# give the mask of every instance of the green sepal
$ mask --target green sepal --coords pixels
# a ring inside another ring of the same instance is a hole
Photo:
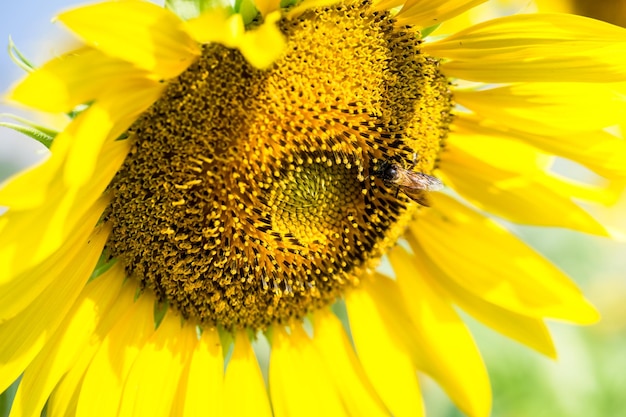
[[[20,383],[22,378],[21,375],[17,380],[12,383],[0,396],[0,416],[8,416],[10,413],[12,404]]]
[[[0,122],[0,126],[9,128],[30,137],[35,140],[41,143],[49,149],[54,139],[58,135],[58,131],[41,126],[21,117],[9,114],[0,114],[0,117],[7,117],[22,123],[23,124],[19,124],[7,122]]]
[[[67,114],[68,117],[73,120],[74,119],[79,115],[90,107],[93,102],[93,101],[83,104],[81,104],[77,106],[69,112]]]
[[[111,258],[109,254],[105,250],[101,255],[88,281],[89,283],[107,271],[117,262],[117,258]]]
[[[272,346],[274,330],[273,331],[273,327],[269,326],[264,332],[264,334],[271,348],[271,346]]]
[[[155,329],[159,327],[165,316],[167,312],[170,304],[165,301],[156,301],[154,304],[154,308],[153,313],[154,317]]]
[[[421,35],[422,40],[423,39],[427,37],[439,28],[441,24],[437,24],[432,26],[431,26],[420,31]]]
[[[331,310],[335,316],[339,319],[352,345],[354,346],[354,341],[352,335],[350,326],[348,313],[346,304],[344,299],[339,299],[331,305]]]
[[[15,44],[10,36],[9,37],[8,54],[13,62],[22,69],[27,72],[31,72],[36,68],[19,50]]]
[[[198,17],[203,13],[213,9],[222,9],[233,10],[230,2],[226,0],[165,0],[165,8],[171,10],[183,20],[187,20]]]
[[[221,327],[217,327],[218,333],[219,338],[222,346],[222,352],[224,359],[224,363],[225,367],[226,367],[231,357],[234,350],[234,346],[235,340],[232,333],[226,330]]]
[[[253,0],[236,0],[234,8],[236,12],[240,14],[242,17],[244,24],[247,25],[251,22],[258,16],[259,12],[256,7]]]
[[[127,140],[130,136],[128,133],[129,132],[125,132],[123,133],[114,140],[117,141]]]

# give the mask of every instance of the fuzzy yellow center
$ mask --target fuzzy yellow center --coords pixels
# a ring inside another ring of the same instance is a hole
[[[123,262],[128,273],[187,318],[206,325],[220,325],[228,329],[249,327],[260,330],[274,323],[285,323],[335,301],[348,286],[356,286],[364,269],[374,267],[382,255],[394,243],[419,206],[374,174],[377,163],[391,161],[416,172],[432,172],[450,121],[451,98],[446,79],[438,72],[437,62],[419,52],[419,33],[409,27],[397,27],[387,13],[375,12],[365,3],[311,10],[280,25],[288,40],[287,52],[269,71],[252,68],[237,51],[218,45],[207,45],[201,58],[168,87],[166,94],[130,129],[137,142],[111,186],[113,197],[105,218],[114,226],[107,250]]]

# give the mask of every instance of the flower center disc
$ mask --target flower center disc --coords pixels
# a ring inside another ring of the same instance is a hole
[[[129,274],[189,319],[205,325],[220,325],[228,329],[246,328],[262,329],[274,323],[285,323],[333,302],[349,286],[357,285],[363,269],[375,266],[384,252],[394,243],[419,206],[373,175],[376,164],[390,159],[420,172],[431,173],[450,124],[452,100],[446,79],[438,71],[436,61],[420,53],[418,33],[410,27],[396,27],[388,13],[371,11],[369,2],[310,10],[296,18],[280,22],[289,44],[285,53],[268,71],[252,68],[237,51],[218,45],[205,46],[202,57],[170,85],[161,99],[129,129],[136,143],[111,185],[113,197],[105,218],[114,227],[107,246],[112,256],[119,257]]]

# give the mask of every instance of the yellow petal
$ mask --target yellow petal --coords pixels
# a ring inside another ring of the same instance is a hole
[[[0,185],[0,206],[6,206],[13,212],[20,210],[29,210],[48,203],[54,193],[58,190],[60,183],[58,174],[62,168],[72,143],[70,135],[61,132],[52,143],[49,154],[38,163],[16,174]],[[23,189],[28,189],[30,193],[24,193]],[[0,220],[7,219],[6,214]],[[80,123],[80,121],[74,121],[71,123]]]
[[[224,382],[224,402],[230,415],[238,417],[252,416],[259,417],[272,417],[272,413],[264,381],[258,363],[251,345],[245,332],[237,332],[234,350],[231,358],[227,366]]]
[[[119,295],[107,310],[98,309],[98,321],[96,330],[86,340],[81,347],[77,347],[78,357],[68,359],[70,366],[66,373],[55,388],[48,402],[47,410],[49,417],[58,417],[72,415],[76,415],[78,400],[84,376],[93,358],[99,350],[101,344],[112,328],[122,320],[129,316],[131,310],[135,308],[135,300],[137,292],[137,287],[128,281],[122,281],[125,277],[124,265],[116,264],[104,274],[88,284],[87,288],[106,276],[109,281],[108,285],[117,285],[121,282],[125,282]],[[68,339],[67,343],[72,343],[72,339]]]
[[[154,300],[151,295],[142,294],[129,311],[111,330],[103,339],[84,376],[78,400],[76,415],[93,417],[117,415],[117,413],[125,383],[133,364],[140,352],[154,332],[154,325],[153,312]]]
[[[83,376],[88,366],[89,362],[95,354],[97,350],[97,346],[90,345],[85,348],[78,359],[76,363],[60,382],[53,392],[48,402],[47,411],[47,415],[51,417],[57,417],[76,416],[77,403]]]
[[[398,24],[403,25],[414,25],[420,28],[428,27],[440,24],[488,0],[407,0],[397,16]]]
[[[402,6],[405,2],[405,0],[373,0],[372,2],[372,6],[375,10],[380,11],[385,11],[396,8]]]
[[[10,210],[0,217],[0,277],[12,277],[32,267],[54,253],[66,240],[84,214],[89,211],[95,214],[102,213],[108,202],[106,198],[101,196],[124,159],[130,147],[129,141],[117,141],[107,144],[100,155],[93,177],[87,185],[79,189],[68,189],[64,183],[61,173],[56,173],[49,186],[44,184],[48,179],[29,176],[33,183],[27,189],[32,190],[41,187],[42,194],[47,196],[46,204],[36,206],[30,210],[21,211],[9,204]],[[26,181],[19,181],[15,183],[11,182],[11,192],[4,196],[0,190],[0,200],[3,196],[9,199],[18,191],[13,186],[21,183],[26,187],[30,184]],[[37,233],[31,232],[37,229]]]
[[[133,0],[116,2],[105,2],[74,9],[59,15],[58,19],[87,43],[108,54],[134,64],[138,67],[151,71],[166,79],[176,77],[189,66],[201,52],[199,46],[184,29],[183,22],[172,12],[149,2]]]
[[[432,196],[433,207],[425,212],[418,222],[411,225],[411,231],[434,263],[452,279],[465,289],[489,302],[520,314],[540,319],[547,318],[556,318],[580,324],[592,323],[598,320],[598,313],[571,281],[558,269],[495,222],[447,196],[438,194]]]
[[[237,46],[239,40],[243,35],[245,31],[245,27],[242,16],[238,14],[231,14],[230,9],[226,8],[216,8],[208,11],[195,18],[191,19],[186,22],[186,30],[195,41],[205,44],[212,43],[220,43],[227,47],[234,48]]]
[[[455,118],[455,125],[460,134],[471,134],[485,136],[489,136],[492,141],[508,138],[529,144],[550,153],[568,158],[581,164],[593,171],[608,178],[626,178],[626,142],[621,138],[601,130],[590,132],[574,132],[564,133],[554,136],[546,135],[542,133],[533,133],[522,130],[513,130],[498,122],[482,120],[464,115],[460,115]]]
[[[492,303],[487,302],[482,298],[464,289],[450,278],[428,258],[422,247],[412,234],[408,234],[406,237],[410,244],[413,251],[412,263],[418,271],[420,277],[426,281],[431,286],[441,291],[455,304],[478,320],[500,333],[536,350],[552,358],[556,358],[556,352],[549,331],[543,321],[518,314],[507,310]]]
[[[370,381],[391,413],[397,417],[420,416],[424,415],[422,400],[414,364],[405,344],[401,339],[398,331],[393,331],[391,327],[396,326],[402,328],[401,320],[406,318],[401,314],[392,314],[387,311],[383,311],[384,305],[376,301],[371,288],[363,281],[363,287],[358,290],[354,290],[346,295],[346,304],[349,315],[350,327],[358,357]],[[389,300],[391,305],[398,300]]]
[[[133,363],[125,383],[120,405],[116,415],[121,417],[126,416],[137,416],[166,417],[170,416],[172,406],[182,372],[189,359],[189,352],[195,341],[196,337],[195,326],[182,326],[180,314],[169,310],[152,336],[142,347],[136,359]]]
[[[349,416],[389,416],[389,413],[368,379],[339,320],[333,314],[326,310],[320,310],[313,316],[314,320],[313,324],[314,332],[313,343],[323,360],[327,371],[331,374],[333,383],[340,394]]]
[[[575,13],[576,3],[569,0],[534,0],[533,3],[540,11],[544,10],[552,12],[565,13]],[[619,2],[616,3],[619,4]]]
[[[442,23],[435,32],[435,36],[441,38],[458,32],[481,22],[508,14],[523,12],[517,0],[510,1],[508,0],[496,0],[483,3],[464,12]]]
[[[547,135],[555,135],[576,132],[598,130],[615,124],[626,117],[626,97],[609,84],[569,83],[526,83],[479,90],[455,90],[455,100],[461,105],[477,113],[480,117],[493,120],[512,129]]]
[[[273,12],[267,15],[263,24],[254,29],[246,31],[242,16],[238,14],[229,15],[226,9],[215,9],[187,22],[189,32],[199,43],[207,43],[218,42],[230,48],[239,49],[246,59],[254,66],[261,69],[269,67],[282,53],[287,45],[284,36],[276,24],[281,18],[280,12]]]
[[[100,216],[100,212],[95,210],[86,214],[79,222],[77,228],[54,254],[40,264],[0,284],[0,323],[13,318],[26,308],[50,285],[56,285],[59,280],[65,279],[65,275],[74,268],[84,255],[84,251],[89,247],[88,241]],[[11,277],[2,277],[7,279]]]
[[[43,205],[49,213],[57,200],[64,200],[70,195],[74,196],[79,190],[68,190],[91,181],[90,185],[80,192],[83,200],[89,193],[98,198],[123,161],[130,148],[131,141],[117,141],[120,134],[127,129],[137,116],[155,100],[163,89],[163,85],[145,80],[125,86],[142,89],[129,94],[116,89],[112,101],[103,100],[103,104],[95,104],[83,112],[66,127],[54,140],[47,159],[38,164],[19,173],[3,184],[0,190],[0,205],[9,207],[11,212],[33,209]],[[28,194],[22,191],[28,189]]]
[[[11,417],[39,415],[52,391],[68,370],[72,367],[97,328],[103,314],[109,314],[113,303],[119,295],[123,280],[125,276],[123,266],[115,265],[109,270],[87,285],[68,314],[55,333],[28,367],[24,373],[12,405]]]
[[[276,11],[280,9],[280,0],[255,0],[254,3],[256,7],[263,16],[267,16],[270,13]]]
[[[65,184],[70,187],[79,187],[91,180],[97,168],[98,160],[108,158],[101,154],[104,143],[116,140],[122,132],[126,131],[139,115],[154,103],[160,96],[165,86],[164,84],[145,79],[133,79],[110,87],[106,94],[102,97],[81,115],[82,123],[75,125],[76,129],[67,132],[73,137],[73,143],[69,151],[64,173]]]
[[[545,178],[546,184],[553,189],[558,190],[561,194],[570,196],[574,199],[602,204],[606,206],[612,206],[620,199],[623,194],[624,188],[624,181],[620,180],[614,181],[600,185],[585,183],[573,180],[558,174],[555,174]],[[603,221],[603,226],[607,232],[612,231],[609,223]],[[612,238],[616,236],[611,233]]]
[[[622,82],[626,71],[626,30],[606,23],[574,15],[544,14],[520,14],[491,20],[474,26],[442,40],[424,45],[425,53],[452,60],[441,65],[442,72],[448,76],[475,81],[499,83],[508,82]]]
[[[420,345],[420,368],[435,378],[442,386],[453,400],[469,417],[485,417],[489,415],[491,404],[491,393],[488,376],[479,352],[468,330],[451,305],[451,300],[445,297],[445,293],[438,291],[436,287],[431,287],[416,267],[414,259],[401,246],[388,253],[396,275],[396,282],[405,300],[405,304],[412,320],[412,326],[406,332],[413,332]]]
[[[273,12],[267,16],[264,23],[260,27],[245,32],[238,46],[239,49],[246,59],[255,67],[261,69],[265,69],[271,66],[282,54],[286,46],[286,41],[284,36],[276,24],[281,18],[280,12]]]
[[[571,196],[563,192],[558,188],[553,189],[557,182],[551,175],[538,168],[533,172],[528,169],[537,165],[536,161],[543,156],[530,147],[521,143],[499,138],[499,140],[485,140],[480,136],[460,135],[456,136],[452,135],[446,145],[446,149],[442,156],[439,177],[448,185],[477,207],[495,215],[520,223],[546,226],[563,227],[585,232],[608,236],[607,232],[601,224],[571,200]],[[526,162],[526,167],[522,172],[516,171],[517,163]],[[501,161],[515,160],[516,164],[506,167]]]
[[[178,416],[224,416],[224,363],[219,336],[216,329],[204,329],[201,337],[192,349],[191,358],[179,385],[178,396],[171,415]]]
[[[291,334],[287,334],[282,326],[274,327],[269,368],[269,383],[273,409],[275,417],[301,416],[306,417],[329,416],[348,416],[334,383],[313,344],[300,325],[291,325]]]
[[[89,204],[93,204],[94,198],[98,198],[125,158],[130,148],[130,141],[121,141],[106,143],[103,148],[97,147],[98,153],[96,159],[90,167],[84,168],[82,172],[97,173],[89,178],[92,183],[83,190],[69,189],[63,174],[63,170],[66,166],[68,154],[77,152],[73,148],[77,147],[79,151],[90,145],[79,145],[75,143],[77,133],[88,131],[92,132],[97,128],[98,124],[94,125],[88,109],[86,116],[77,118],[65,131],[61,132],[52,145],[50,156],[47,160],[20,173],[8,180],[0,190],[0,205],[9,207],[9,213],[26,210],[36,209],[45,206],[47,212],[53,211],[53,207],[61,201],[67,201],[70,193],[74,198],[78,192],[83,198],[90,194]],[[71,179],[71,182],[86,182],[84,176],[78,179]],[[99,134],[95,139],[101,147],[102,140]],[[23,189],[28,189],[30,193],[24,193]],[[82,127],[83,123],[90,126]]]
[[[89,48],[84,48],[66,54],[48,62],[31,73],[11,91],[9,98],[36,109],[51,112],[68,112],[78,105],[87,103],[98,97],[113,84],[128,79],[146,79],[150,74],[145,71],[137,69],[130,64],[108,56],[97,50]]]
[[[95,267],[104,245],[108,236],[108,230],[102,229],[94,232],[90,241],[77,255],[74,264],[66,272],[61,280],[57,280],[50,285],[17,316],[7,321],[0,323],[0,354],[2,361],[0,372],[0,392],[4,391],[23,371],[44,346],[50,338],[74,303]]]

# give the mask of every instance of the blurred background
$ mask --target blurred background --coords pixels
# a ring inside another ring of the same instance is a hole
[[[601,312],[603,319],[599,324],[589,327],[575,327],[560,323],[550,324],[559,354],[559,361],[552,361],[497,334],[467,318],[489,370],[494,394],[493,417],[626,417],[626,243],[572,232],[566,230],[526,227],[510,225],[516,234],[555,263],[575,280]],[[0,44],[6,52],[10,36],[23,54],[37,66],[59,54],[71,43],[71,38],[60,25],[51,23],[51,18],[60,11],[78,3],[71,0],[0,0]],[[479,21],[499,15],[536,10],[566,12],[589,15],[626,26],[626,0],[536,0],[493,0],[472,12],[470,20]],[[47,151],[39,143],[5,128],[0,128],[0,181],[22,168],[39,160]],[[31,113],[7,104],[3,99],[4,93],[25,73],[9,59],[8,53],[0,51],[0,112],[26,116],[50,127],[61,128],[66,121],[60,118]],[[463,416],[431,380],[423,378],[424,394],[428,417],[458,417]],[[626,235],[626,198],[622,197],[614,208],[588,207],[592,213]],[[8,395],[0,397],[0,417],[8,415]],[[578,168],[565,165],[561,169],[573,171]],[[589,175],[584,172],[567,172],[576,175]],[[0,121],[10,122],[3,114]]]

